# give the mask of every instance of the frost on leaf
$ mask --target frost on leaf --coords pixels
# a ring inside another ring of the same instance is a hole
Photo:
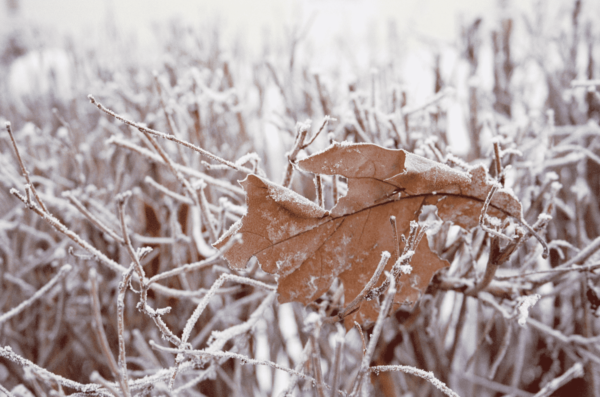
[[[254,175],[249,175],[241,184],[247,193],[248,213],[214,245],[219,249],[236,233],[242,233],[243,242],[233,246],[224,256],[233,268],[244,268],[251,256],[256,256],[264,271],[278,275],[279,302],[299,301],[308,304],[326,292],[337,276],[343,283],[346,303],[352,302],[374,273],[383,251],[392,253],[387,270],[396,262],[396,250],[389,220],[392,215],[397,219],[398,233],[408,235],[411,221],[417,221],[422,208],[427,205],[436,205],[440,219],[453,222],[466,229],[477,226],[483,204],[493,184],[483,167],[475,168],[468,173],[455,170],[444,165],[401,150],[392,150],[369,144],[336,144],[297,163],[300,169],[317,174],[340,175],[348,179],[348,192],[331,211],[326,211],[297,193]],[[430,250],[427,239],[422,239],[411,261],[412,273],[400,276],[395,304],[410,309],[425,291],[435,272],[450,265]],[[521,207],[516,198],[507,192],[499,190],[493,197],[487,214],[500,219],[510,216],[521,219]],[[364,324],[377,318],[378,304],[374,301],[364,301],[358,311],[346,318],[346,326],[356,321]],[[377,285],[385,281],[383,274]]]

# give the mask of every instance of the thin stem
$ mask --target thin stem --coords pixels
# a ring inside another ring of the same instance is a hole
[[[314,332],[310,335],[310,339],[313,346],[312,353],[312,362],[314,370],[314,373],[316,380],[317,393],[319,397],[325,397],[324,388],[325,383],[324,383],[322,370],[321,365],[321,354],[320,349],[318,344],[318,340],[320,329],[320,324],[317,324]],[[334,395],[336,390],[333,390]]]
[[[282,185],[285,187],[289,187],[291,183],[294,169],[294,165],[297,156],[299,152],[302,148],[309,128],[310,128],[310,123],[309,122],[305,123],[298,123],[296,127],[296,139],[293,147],[291,151],[287,154],[288,162]]]
[[[334,174],[334,175],[330,176],[332,177],[332,190],[333,202],[334,206],[337,205],[339,199],[338,186],[338,176]],[[329,134],[329,141],[330,145],[333,145],[334,141],[334,136],[333,134]]]
[[[326,127],[328,125],[329,121],[337,121],[336,119],[331,117],[328,115],[326,115],[320,127],[315,134],[311,137],[307,143],[302,145],[302,149],[304,149],[311,145],[316,139],[319,135]]]
[[[135,265],[135,270],[137,272],[144,289],[145,287],[145,273],[140,263],[139,258],[132,245],[127,228],[125,218],[124,208],[128,199],[132,194],[130,190],[121,194],[117,195],[116,199],[119,218],[121,224],[122,232],[124,243],[132,260]]]
[[[4,393],[7,397],[15,397],[10,391],[0,384],[0,391]]]
[[[490,317],[487,322],[482,333],[475,350],[472,355],[467,362],[465,369],[466,371],[470,371],[469,370],[476,359],[479,351],[487,339],[488,343],[491,339],[489,336],[495,322],[495,311]]]
[[[530,234],[534,236],[540,243],[542,245],[543,249],[542,258],[547,259],[549,255],[549,249],[547,244],[545,240],[537,233],[535,229],[528,224],[523,220],[522,221],[521,219],[520,224],[526,228]]]
[[[162,89],[162,85],[160,81],[157,73],[154,73],[154,77],[161,106],[167,122],[167,126],[171,135],[175,136],[179,135],[176,130],[175,124],[170,113],[167,109],[163,96]],[[181,149],[181,145],[177,145],[177,150],[180,157],[185,166],[189,165]]]
[[[0,357],[4,358],[32,371],[40,376],[47,379],[51,379],[61,386],[65,386],[84,393],[96,393],[104,396],[108,396],[112,397],[112,394],[105,391],[97,384],[82,384],[65,378],[59,375],[57,375],[14,353],[10,346],[3,347],[0,347]]]
[[[397,225],[395,216],[390,216],[390,221],[392,228],[393,237],[396,250],[396,259],[400,258],[401,254],[400,249],[400,242],[398,236]]]
[[[200,206],[201,211],[206,223],[206,228],[209,232],[211,238],[213,242],[216,242],[218,239],[214,218],[210,212],[208,202],[205,195],[204,190],[206,185],[203,180],[198,181],[199,185],[196,189],[196,193],[198,197],[198,203]]]
[[[501,155],[500,150],[499,142],[495,141],[493,144],[495,157],[496,175],[496,177],[499,183],[500,183],[503,187],[505,183],[502,171]]]
[[[163,138],[177,143],[194,150],[203,155],[213,160],[228,166],[233,169],[249,174],[254,174],[252,170],[237,165],[190,143],[182,140],[174,136],[163,133],[146,127],[138,123],[128,120],[112,111],[96,101],[92,95],[87,95],[90,102],[107,114],[128,125],[139,130],[141,132],[145,134],[149,134]]]
[[[320,77],[318,73],[313,74],[315,81],[319,98],[321,105],[323,111],[326,115],[330,113],[330,108],[328,100],[321,83],[320,81]]]
[[[110,391],[111,394],[115,397],[120,397],[120,394],[117,389],[114,388],[112,384],[101,376],[97,371],[93,371],[91,375],[90,376],[90,380],[93,382],[98,383]],[[118,372],[116,376],[118,377]]]
[[[182,354],[201,357],[205,356],[217,358],[234,359],[241,360],[244,364],[257,365],[262,365],[271,367],[275,369],[280,370],[299,377],[312,382],[316,382],[316,379],[310,376],[301,373],[295,370],[283,367],[271,361],[266,361],[258,360],[239,354],[228,351],[215,351],[215,352],[203,350],[190,350],[165,347],[157,344],[152,339],[148,342],[152,348],[176,354]],[[328,390],[331,386],[324,385]]]
[[[186,324],[184,328],[181,340],[183,344],[187,343],[192,330],[201,314],[207,306],[209,301],[219,288],[227,281],[232,281],[273,291],[277,288],[253,279],[252,279],[225,273],[224,272],[213,284],[209,291],[198,305]]]
[[[29,185],[32,192],[40,206],[44,212],[48,212],[48,211],[44,203],[39,196],[35,188],[29,177],[29,173],[26,169],[19,152],[17,144],[12,131],[10,122],[6,122],[5,127],[9,135],[15,151],[19,165],[20,165],[22,173],[25,178],[27,185]]]
[[[342,320],[346,317],[354,312],[359,309],[360,305],[367,295],[373,288],[378,281],[386,266],[390,257],[391,257],[390,253],[386,251],[381,253],[381,258],[377,267],[374,273],[368,283],[364,286],[362,290],[344,309],[339,312],[336,316],[330,317],[324,320],[326,322],[336,322]]]
[[[222,189],[230,193],[234,193],[240,196],[244,196],[245,192],[242,188],[234,186],[225,180],[215,178],[191,168],[176,163],[172,163],[175,170],[192,177],[196,177],[202,179],[207,183]],[[168,166],[167,162],[160,156],[147,149],[117,137],[113,136],[106,141],[109,143],[138,153],[139,154],[156,163]]]
[[[366,352],[363,356],[360,370],[355,381],[351,396],[357,396],[361,389],[365,375],[369,370],[370,363],[383,328],[383,324],[388,314],[397,291],[395,279],[393,275],[389,274],[388,276],[389,284],[385,299],[380,308],[379,314],[372,333]]]
[[[120,244],[125,244],[124,239],[116,233],[113,229],[106,225],[89,211],[85,207],[71,192],[66,192],[62,194],[91,222],[102,231],[109,235],[112,238]]]
[[[559,377],[554,379],[546,384],[534,397],[549,397],[553,392],[557,390],[571,380],[575,378],[584,377],[584,372],[583,365],[579,362],[577,362],[562,375]]]
[[[427,372],[423,370],[410,366],[402,365],[388,365],[386,366],[378,366],[370,367],[368,371],[378,374],[379,372],[394,371],[399,371],[415,376],[419,377],[426,380],[446,395],[450,397],[458,397],[460,396],[445,385],[445,384],[436,378],[432,372]]]
[[[335,397],[336,391],[338,387],[340,380],[340,375],[342,362],[342,358],[344,353],[344,346],[345,328],[338,324],[338,332],[335,337],[335,345],[334,358],[332,366],[331,375],[331,379],[330,381],[332,389],[331,397]]]
[[[121,381],[118,366],[110,349],[109,344],[104,329],[101,314],[100,302],[98,296],[97,273],[96,268],[91,268],[89,272],[89,279],[91,283],[90,295],[92,299],[92,312],[94,320],[93,323],[93,327],[108,365],[116,379]],[[125,387],[121,384],[122,391]]]
[[[361,338],[362,345],[363,355],[366,354],[367,349],[366,340],[365,336],[360,325],[357,321],[354,321],[354,326],[357,330]]]
[[[41,288],[32,296],[14,308],[5,313],[0,316],[0,325],[17,315],[27,308],[31,306],[34,302],[38,300],[63,278],[66,274],[72,270],[72,266],[67,264],[61,267],[57,274],[47,283]]]
[[[391,270],[391,274],[396,282],[402,274],[409,274],[413,271],[410,263],[414,254],[429,226],[420,227],[415,221],[411,221],[409,236],[405,241],[405,245],[401,256],[398,257]],[[383,293],[389,287],[389,279],[385,279],[381,286],[371,290],[364,299],[370,300],[374,299]]]
[[[314,182],[315,180],[316,200],[318,205],[322,208],[324,208],[324,199],[323,188],[322,179],[321,175],[315,175]]]
[[[130,397],[131,395],[129,388],[127,368],[126,357],[124,333],[125,332],[124,317],[125,304],[124,302],[125,294],[128,288],[134,270],[134,266],[131,266],[124,274],[123,272],[122,280],[119,285],[119,289],[117,303],[118,327],[118,334],[120,377],[123,395],[126,397]]]
[[[188,264],[158,274],[150,278],[147,283],[148,286],[160,280],[182,274],[187,273],[194,270],[198,270],[212,265],[221,259],[222,255],[241,240],[240,235],[236,235],[228,241],[226,245],[222,247],[219,251],[212,256],[208,258],[201,261]]]
[[[312,344],[308,340],[303,350],[301,358],[294,370],[298,373],[303,369],[312,353]],[[292,375],[292,377],[285,392],[281,393],[286,397],[289,397],[293,395],[293,391],[297,384],[299,379],[301,376]]]
[[[512,322],[506,322],[506,331],[503,337],[500,348],[495,359],[490,368],[488,374],[488,379],[493,380],[499,367],[503,360],[508,350],[509,345],[511,340],[513,328],[511,327],[513,326]]]
[[[52,215],[40,209],[35,203],[29,202],[15,189],[11,189],[10,193],[22,201],[28,208],[36,213],[56,230],[61,233],[67,236],[81,247],[91,253],[94,257],[96,259],[105,264],[115,272],[122,273],[126,271],[124,267],[109,258],[89,243],[83,240],[75,233],[69,229],[60,222]]]
[[[498,188],[498,185],[494,185],[488,194],[485,201],[480,214],[479,220],[479,224],[483,230],[496,237],[502,238],[508,240],[512,243],[514,240],[510,237],[503,234],[487,226],[485,221],[486,219],[488,209],[492,199],[494,195]]]

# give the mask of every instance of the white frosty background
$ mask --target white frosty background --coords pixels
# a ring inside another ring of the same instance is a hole
[[[38,42],[51,41],[44,36],[51,30],[58,36],[84,37],[87,42],[107,43],[107,25],[121,33],[116,38],[128,37],[151,58],[157,56],[155,44],[159,30],[169,21],[176,20],[183,25],[196,26],[208,25],[217,26],[224,46],[237,41],[246,52],[255,56],[260,54],[266,43],[283,43],[295,31],[307,30],[302,46],[314,70],[325,72],[335,66],[342,74],[341,80],[351,80],[353,74],[368,71],[371,66],[386,64],[392,51],[401,52],[402,76],[411,105],[417,105],[434,93],[433,52],[441,53],[441,69],[445,81],[458,90],[448,103],[448,126],[450,149],[458,155],[468,151],[464,111],[466,105],[468,84],[468,63],[460,58],[456,44],[461,24],[482,16],[485,25],[497,21],[501,2],[494,0],[318,0],[229,0],[207,1],[179,0],[165,1],[153,0],[88,1],[70,0],[5,0],[5,4],[18,4],[16,13],[0,12],[0,34],[7,34],[18,29]],[[21,96],[42,90],[49,85],[40,79],[40,69],[52,69],[57,79],[69,80],[67,60],[57,50],[45,48],[43,55],[34,53],[14,64],[11,79],[12,93]],[[529,75],[520,77],[531,81],[531,91],[528,100],[529,109],[542,108],[547,94],[539,66],[533,65],[529,70]],[[532,14],[537,7],[560,13],[564,2],[551,0],[542,3],[533,1],[503,1],[502,5],[519,14]],[[490,42],[483,44],[476,83],[491,91],[493,83],[493,62]],[[282,152],[276,130],[266,132],[273,153]],[[276,94],[267,96],[269,105],[276,112],[279,100]],[[517,102],[513,113],[518,121],[520,108]],[[64,91],[70,84],[58,84]],[[280,164],[271,164],[271,168],[280,169]],[[340,54],[347,61],[340,65]]]

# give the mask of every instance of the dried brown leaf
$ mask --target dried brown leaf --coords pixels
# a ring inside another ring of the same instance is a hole
[[[297,193],[255,175],[250,175],[241,183],[247,194],[248,213],[214,245],[221,248],[236,233],[242,233],[243,242],[233,247],[225,255],[231,266],[239,269],[245,267],[251,256],[256,256],[264,271],[278,275],[279,302],[299,301],[308,305],[328,290],[337,276],[344,284],[345,303],[349,303],[358,295],[375,271],[383,250],[393,255],[387,266],[388,271],[397,259],[389,219],[392,215],[396,217],[399,233],[408,235],[411,220],[416,222],[424,205],[435,205],[441,219],[452,222],[464,228],[477,226],[483,204],[493,184],[483,167],[478,167],[467,173],[401,150],[392,150],[369,144],[336,144],[297,163],[300,169],[317,174],[340,175],[348,179],[348,192],[331,211],[327,211]],[[401,275],[395,300],[396,306],[403,305],[410,309],[425,291],[436,271],[450,265],[430,250],[427,239],[422,239],[412,259],[413,272],[409,275]],[[521,206],[517,199],[505,190],[499,190],[493,197],[488,214],[501,219],[510,216],[521,220]],[[377,318],[378,303],[365,301],[355,314],[346,318],[347,325],[357,321],[364,323]]]

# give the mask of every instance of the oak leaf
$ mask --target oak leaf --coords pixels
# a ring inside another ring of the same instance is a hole
[[[240,183],[247,193],[248,213],[232,227],[214,246],[220,249],[234,234],[241,233],[243,242],[233,246],[225,255],[231,266],[238,269],[245,267],[250,258],[255,255],[264,271],[278,275],[279,302],[299,301],[307,305],[326,292],[337,276],[343,282],[346,305],[356,297],[374,273],[384,250],[392,254],[387,266],[388,271],[397,259],[395,243],[389,220],[391,216],[396,216],[398,233],[408,235],[411,221],[417,221],[424,206],[435,205],[440,218],[465,228],[477,226],[483,205],[494,183],[482,166],[464,172],[402,150],[387,149],[371,144],[356,144],[336,143],[325,150],[298,162],[299,169],[317,174],[345,176],[348,182],[348,192],[329,212],[293,191],[255,175],[250,175]],[[412,274],[399,277],[398,293],[395,298],[395,308],[402,306],[410,309],[425,291],[435,273],[450,264],[430,250],[427,238],[422,238],[412,258]],[[488,215],[503,219],[509,216],[521,219],[521,205],[513,195],[502,189],[495,193],[488,209]],[[346,319],[346,326],[356,321],[364,324],[377,318],[378,304],[374,301],[363,301],[359,310]],[[383,274],[377,285],[384,281]]]

